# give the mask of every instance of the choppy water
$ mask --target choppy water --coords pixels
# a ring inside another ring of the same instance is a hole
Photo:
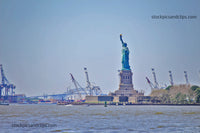
[[[51,105],[11,105],[7,106],[0,106],[0,132],[36,132],[34,133],[43,132],[191,132],[195,133],[200,132],[200,107],[194,106],[110,106],[106,107],[102,106],[73,106]]]

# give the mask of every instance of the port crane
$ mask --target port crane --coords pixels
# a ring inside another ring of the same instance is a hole
[[[89,90],[90,97],[92,94],[92,89],[91,84],[89,80],[88,71],[87,73],[87,68],[84,68],[86,77],[86,89]]]
[[[151,91],[158,89],[159,89],[159,85],[156,78],[155,69],[153,68],[151,69],[152,71],[154,82],[154,83],[151,82],[147,76],[146,78],[147,82],[149,85],[151,89]]]
[[[156,69],[152,68],[152,72],[154,80],[154,88],[157,89],[159,88],[159,85],[156,78],[155,70]]]
[[[75,79],[73,75],[70,73],[71,78],[73,83],[74,83],[75,88],[78,93],[80,101],[81,99],[82,101],[82,97],[81,92],[82,90],[83,94],[88,95],[87,91],[82,87],[80,85]],[[70,93],[74,93],[74,90],[68,90],[72,92]]]
[[[87,84],[85,88],[81,87],[81,86],[71,73],[70,74],[71,79],[75,87],[74,89],[69,89],[71,88],[67,87],[67,92],[62,94],[58,94],[38,96],[32,96],[32,98],[39,98],[50,97],[54,99],[60,99],[67,98],[71,97],[72,100],[72,97],[78,95],[78,100],[82,100],[83,96],[94,95],[101,95],[102,93],[102,92],[99,86],[96,86],[94,85],[90,82],[87,70],[87,68],[84,68],[86,76],[86,80]]]
[[[187,85],[189,85],[188,74],[187,76],[187,71],[184,71],[184,75],[186,82]]]
[[[0,65],[1,75],[2,81],[1,79],[0,90],[0,100],[3,95],[2,93],[4,92],[4,96],[5,96],[4,98],[6,101],[9,95],[14,95],[15,94],[14,89],[17,87],[13,84],[10,84],[10,83],[6,77],[4,73],[3,67],[1,63]]]
[[[148,77],[146,77],[147,82],[149,85],[151,89],[152,92],[155,88],[155,87],[151,81],[150,81]]]
[[[99,86],[92,85],[90,81],[89,80],[88,71],[87,73],[87,68],[84,68],[86,77],[86,82],[87,86],[86,84],[86,90],[88,90],[90,95],[90,96],[95,95],[100,95],[102,92]]]
[[[200,69],[199,71],[199,79],[200,77]]]
[[[163,89],[167,87],[166,83],[165,86],[162,86],[158,84],[156,76],[155,69],[153,68],[151,69],[152,71],[154,82],[154,83],[151,82],[147,76],[146,78],[147,82],[149,85],[151,89],[151,91],[161,89]],[[172,74],[171,76],[171,80],[169,81],[172,81],[173,84]],[[170,70],[170,72],[171,72],[171,71]]]
[[[170,83],[172,87],[174,84],[172,75],[172,71],[169,71]]]

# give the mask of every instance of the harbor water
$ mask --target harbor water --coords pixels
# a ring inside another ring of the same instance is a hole
[[[180,133],[184,132],[195,133],[200,132],[200,106],[144,106],[140,105],[132,106],[109,106],[105,107],[102,105],[84,106],[86,105],[30,105],[16,104],[12,104],[8,106],[0,106],[0,133],[15,132],[21,133],[30,132],[36,133],[41,132],[41,133],[48,132],[110,132],[137,132],[135,133],[146,132],[180,132]]]

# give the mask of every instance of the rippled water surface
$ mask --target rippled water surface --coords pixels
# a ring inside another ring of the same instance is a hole
[[[110,106],[106,107],[98,105],[90,106],[75,105],[75,106],[49,105],[17,105],[0,106],[0,132],[36,132],[34,133],[43,132],[193,132],[195,133],[200,132],[200,106]]]

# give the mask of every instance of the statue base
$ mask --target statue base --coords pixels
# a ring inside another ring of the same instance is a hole
[[[144,95],[144,93],[139,93],[136,89],[135,91],[132,83],[132,78],[133,72],[132,74],[131,70],[121,70],[119,74],[120,78],[120,80],[119,89],[114,92],[115,93],[110,93],[110,95],[115,96],[116,101],[120,96],[125,96],[129,97],[130,100],[131,98],[134,99],[139,96]]]

